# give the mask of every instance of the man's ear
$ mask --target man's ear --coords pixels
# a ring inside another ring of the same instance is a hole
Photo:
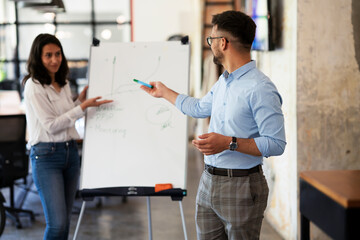
[[[228,47],[228,43],[226,39],[227,38],[222,38],[221,41],[221,48],[223,51],[227,49]]]

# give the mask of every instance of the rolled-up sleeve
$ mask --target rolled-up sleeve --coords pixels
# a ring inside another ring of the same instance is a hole
[[[264,157],[276,156],[280,155],[284,152],[286,144],[285,132],[284,123],[284,117],[281,108],[282,103],[282,99],[275,87],[270,81],[264,84],[260,84],[257,88],[262,88],[255,91],[252,93],[250,101],[253,109],[254,118],[258,126],[259,132],[259,136],[254,138],[256,144],[259,150]]]
[[[178,96],[176,100],[175,105],[183,114],[190,116],[194,118],[205,118],[211,115],[211,93],[209,92],[208,94],[201,99],[199,99],[182,94],[178,95]]]

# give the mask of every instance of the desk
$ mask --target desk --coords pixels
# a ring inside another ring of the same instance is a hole
[[[300,203],[301,225],[301,240],[310,240],[309,221],[315,224],[333,239],[345,240],[352,239],[360,240],[360,170],[339,170],[337,171],[306,171],[300,173]]]

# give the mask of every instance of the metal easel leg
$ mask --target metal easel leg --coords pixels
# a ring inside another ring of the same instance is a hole
[[[76,228],[74,235],[73,240],[76,240],[78,232],[80,226],[84,211],[85,211],[86,201],[83,201],[79,217]]]
[[[148,195],[147,199],[147,203],[148,215],[148,222],[149,240],[152,240],[152,227],[151,212],[150,198]]]
[[[181,214],[183,228],[184,234],[184,238],[185,240],[189,239],[187,237],[187,232],[186,227],[184,214],[183,212],[182,201],[179,201],[180,212]]]

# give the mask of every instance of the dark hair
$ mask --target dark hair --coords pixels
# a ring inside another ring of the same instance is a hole
[[[239,41],[243,46],[245,48],[249,50],[251,49],[252,42],[254,41],[256,29],[256,25],[254,21],[247,15],[239,11],[227,11],[213,16],[212,21],[213,26],[217,25],[217,29],[221,31],[225,31],[229,33]]]
[[[22,82],[24,85],[30,77],[34,81],[35,79],[39,81],[43,86],[44,84],[51,85],[51,79],[49,74],[42,62],[42,57],[41,59],[43,47],[48,44],[54,44],[58,46],[61,50],[62,57],[62,61],[60,67],[58,71],[55,75],[55,80],[62,88],[66,83],[66,79],[69,72],[67,61],[64,54],[63,49],[60,42],[54,35],[48,34],[39,34],[34,40],[31,48],[29,57],[27,62],[27,66],[28,74],[24,78]]]

